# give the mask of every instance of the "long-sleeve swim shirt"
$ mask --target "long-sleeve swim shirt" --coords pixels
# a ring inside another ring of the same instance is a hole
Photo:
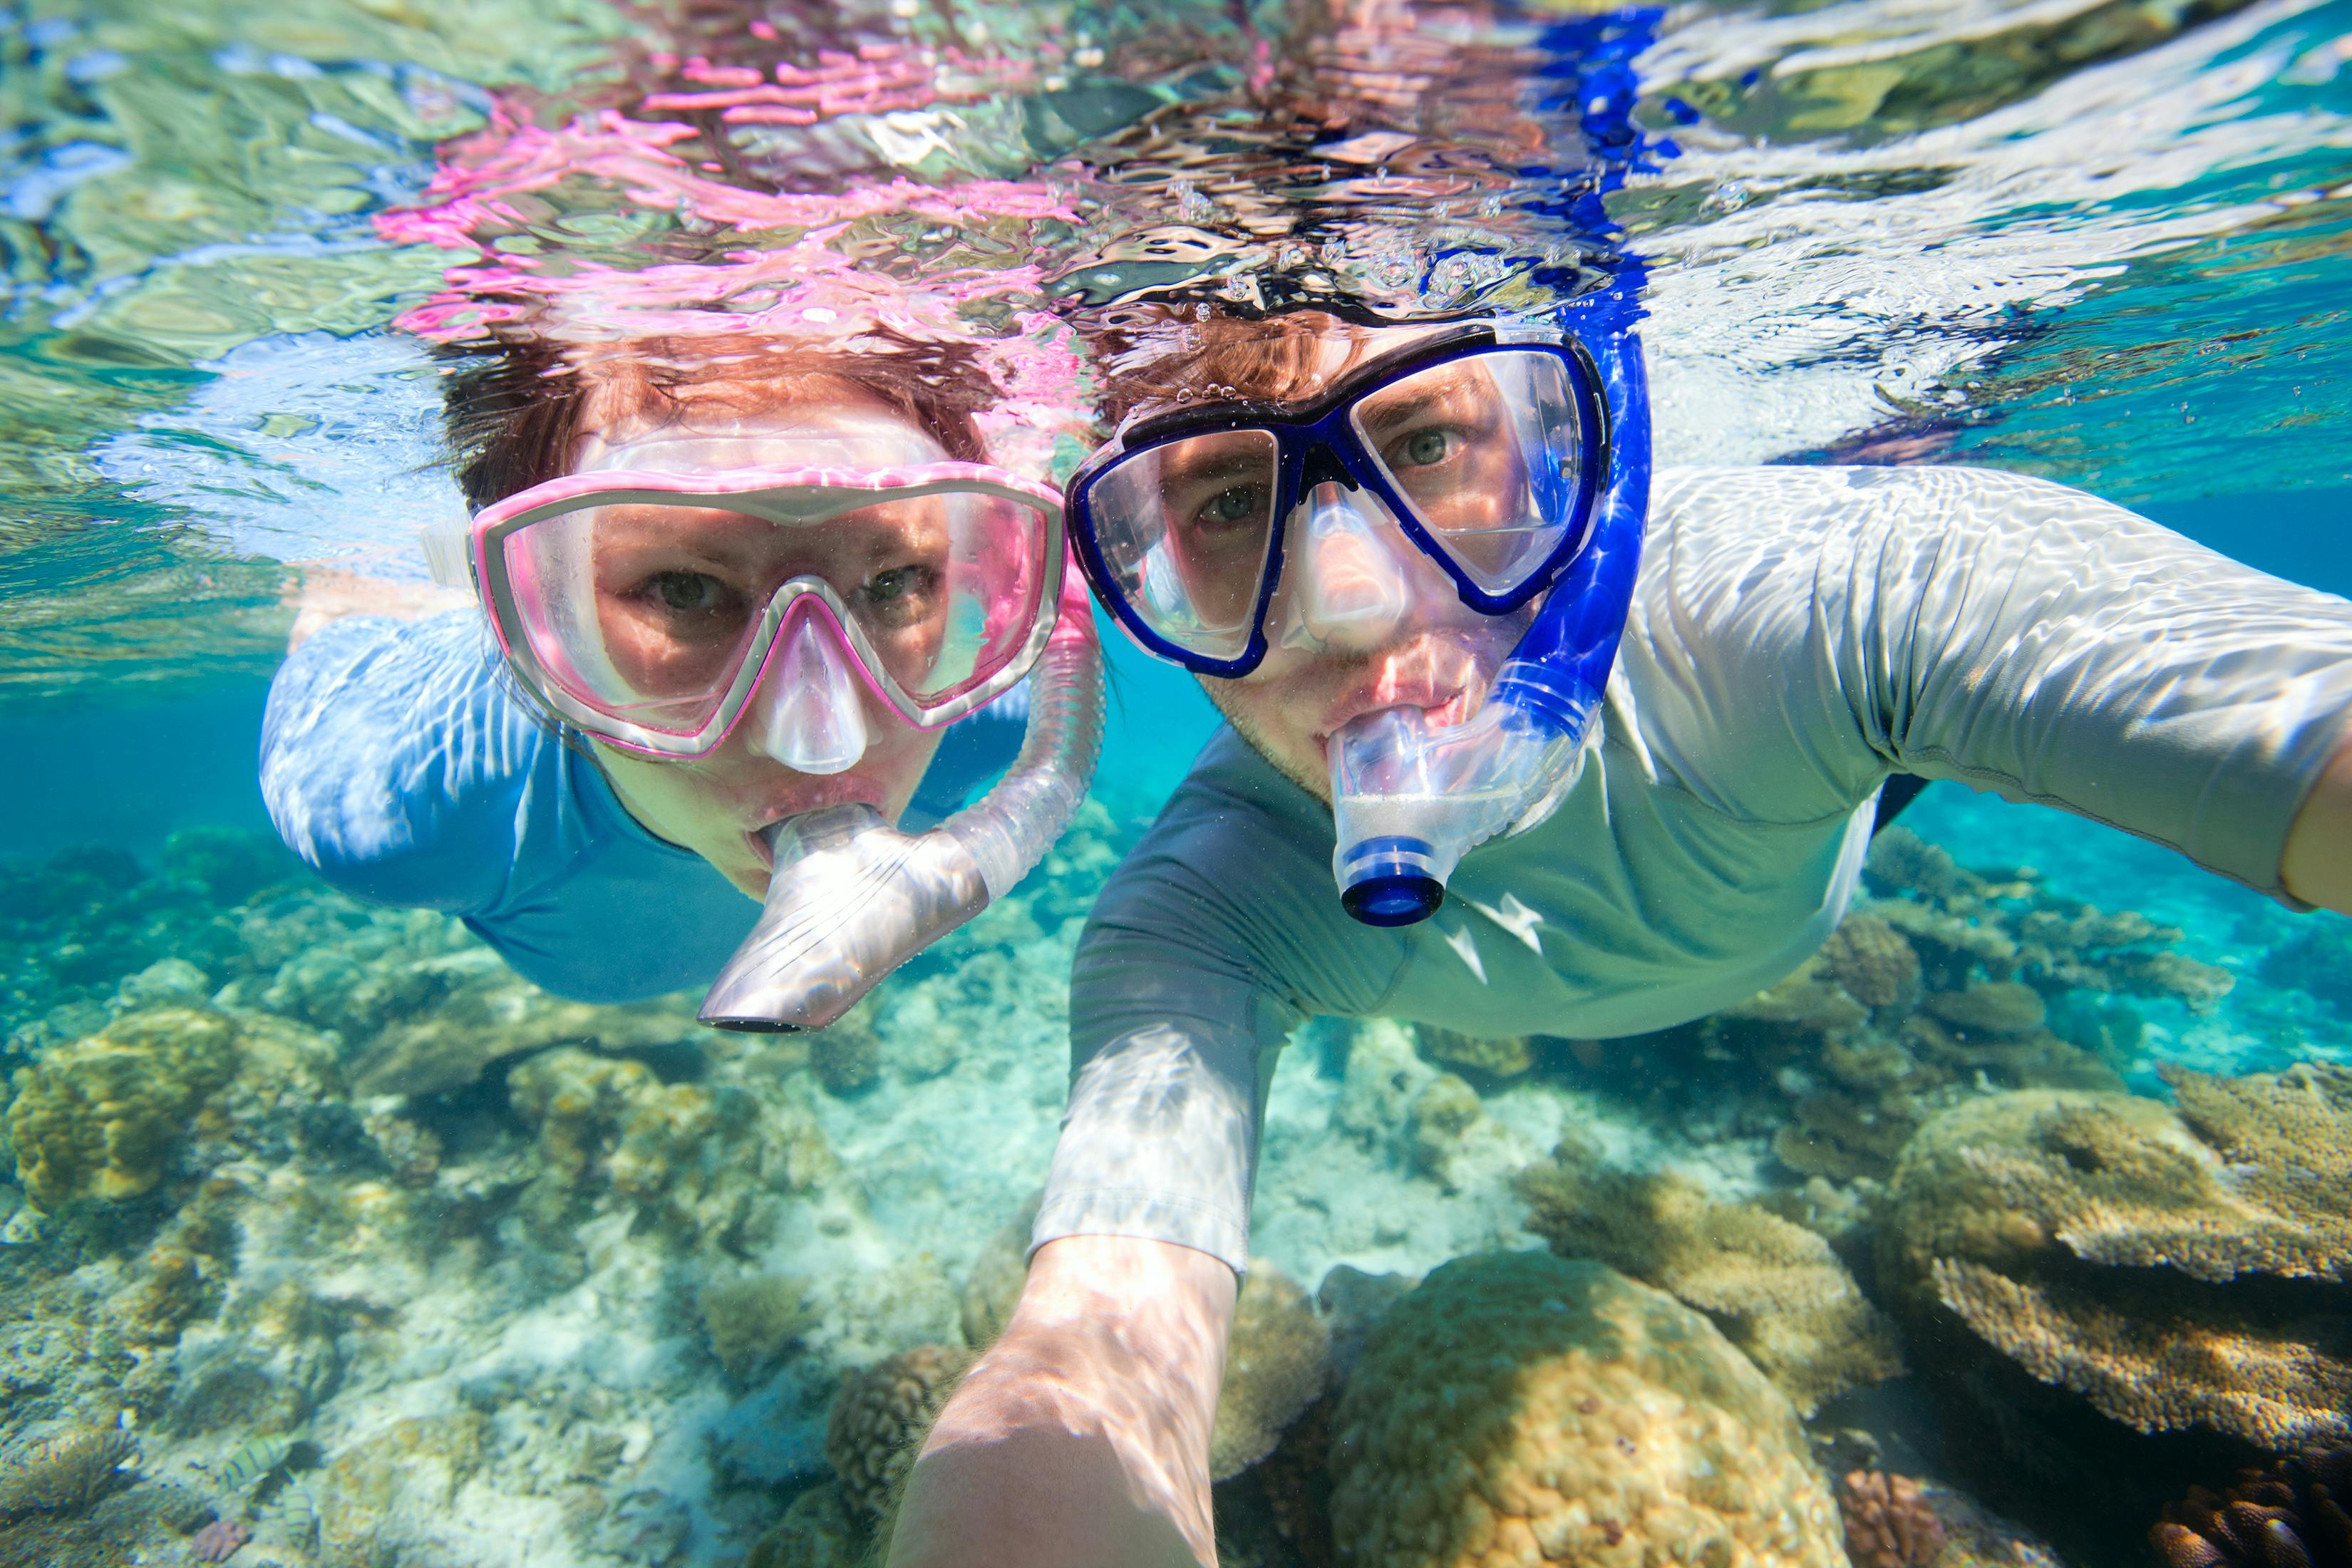
[[[296,648],[272,681],[259,755],[262,796],[281,837],[332,886],[375,904],[429,908],[459,917],[525,977],[564,996],[604,1003],[641,999],[709,983],[750,930],[760,909],[697,854],[653,835],[624,807],[581,738],[544,720],[515,692],[483,616],[470,608],[411,622],[357,616],[331,622]],[[1024,732],[1026,696],[1019,689],[949,729],[905,818],[922,826],[961,805],[968,789],[1012,762]]]
[[[1741,1000],[1794,970],[1832,931],[1855,889],[1879,787],[1895,772],[1957,781],[2066,809],[2171,847],[2204,867],[2293,904],[2278,877],[2284,838],[2305,796],[2352,726],[2352,603],[2253,572],[2106,501],[2047,482],[1980,469],[1818,468],[1663,473],[1654,488],[1633,604],[1596,731],[1564,800],[1539,826],[1465,855],[1435,916],[1417,927],[1379,931],[1349,919],[1334,891],[1330,810],[1224,729],[1098,899],[1074,962],[1072,1096],[1034,1239],[1109,1234],[1179,1242],[1244,1268],[1265,1092],[1285,1035],[1309,1015],[1396,1017],[1479,1036],[1612,1037],[1668,1027]]]

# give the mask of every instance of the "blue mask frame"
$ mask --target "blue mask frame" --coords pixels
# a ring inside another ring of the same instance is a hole
[[[1312,487],[1330,479],[1379,497],[1416,547],[1446,574],[1465,605],[1488,616],[1512,614],[1547,591],[1591,542],[1616,467],[1612,383],[1623,384],[1616,335],[1514,324],[1482,324],[1378,356],[1344,376],[1331,390],[1304,407],[1233,402],[1155,416],[1121,433],[1081,466],[1067,484],[1066,513],[1069,536],[1096,598],[1145,650],[1197,674],[1236,679],[1258,668],[1269,648],[1265,622],[1284,564],[1286,521]],[[1524,581],[1499,595],[1483,590],[1423,527],[1354,430],[1349,416],[1365,396],[1433,365],[1496,353],[1531,351],[1558,357],[1574,400],[1583,443],[1571,492],[1555,498],[1570,511],[1562,538]],[[1272,538],[1254,603],[1247,644],[1234,658],[1219,658],[1183,647],[1153,630],[1120,589],[1100,549],[1092,503],[1094,485],[1126,458],[1203,434],[1261,429],[1275,437],[1277,454]]]

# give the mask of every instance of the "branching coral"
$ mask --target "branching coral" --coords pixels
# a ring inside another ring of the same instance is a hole
[[[2027,1089],[1964,1103],[1926,1125],[1902,1156],[1879,1237],[1880,1278],[1906,1315],[1926,1329],[1944,1311],[2038,1379],[2079,1392],[2105,1415],[2148,1432],[2206,1425],[2275,1449],[2352,1436],[2352,1306],[2339,1288],[2352,1274],[2352,1224],[2343,1206],[2348,1145],[2341,1131],[2352,1074],[2304,1070],[2229,1082],[2180,1074],[2176,1080],[2203,1127],[2156,1101],[2118,1095]],[[2230,1163],[2197,1133],[2231,1139]],[[2274,1104],[2285,1125],[2264,1125]]]
[[[1336,1414],[1331,1447],[1333,1535],[1342,1559],[1370,1568],[1527,1568],[1550,1562],[1745,1563],[1757,1568],[1832,1568],[1843,1563],[1836,1510],[1788,1401],[1703,1318],[1664,1295],[1591,1262],[1569,1262],[1534,1253],[1459,1258],[1441,1268],[1381,1320],[1349,1382]]]
[[[207,1010],[173,1007],[127,1015],[97,1035],[51,1052],[36,1068],[19,1070],[6,1127],[16,1155],[18,1179],[34,1203],[46,1210],[86,1196],[120,1202],[153,1189],[202,1102],[226,1083],[237,1067],[236,1027],[226,1016]]]
[[[1821,1236],[1753,1205],[1714,1203],[1688,1179],[1669,1173],[1638,1174],[1593,1167],[1565,1148],[1549,1163],[1522,1172],[1517,1185],[1531,1210],[1528,1226],[1563,1257],[1591,1257],[1657,1287],[1708,1315],[1807,1414],[1835,1393],[1896,1374],[1902,1368],[1892,1326],[1862,1295],[1852,1276]]]
[[[89,1426],[67,1431],[21,1448],[0,1460],[0,1517],[15,1514],[71,1511],[85,1508],[117,1480],[121,1466],[136,1458],[137,1446],[130,1433],[115,1426]]]
[[[1274,1267],[1255,1259],[1240,1290],[1211,1438],[1210,1468],[1213,1480],[1226,1479],[1266,1457],[1293,1421],[1324,1392],[1328,1375],[1331,1337],[1300,1287]]]
[[[2073,989],[2176,998],[2198,1011],[2210,1008],[2232,984],[2231,973],[2168,951],[2184,934],[2131,911],[2109,913],[2048,891],[2031,872],[1983,873],[1962,868],[1946,852],[1897,826],[1876,836],[1867,865],[1868,885],[1885,900],[1872,910],[1904,931],[1921,951],[1932,989],[1957,989],[1973,964],[1995,981],[2021,979],[2045,992]]]
[[[2247,1469],[2221,1495],[2202,1487],[2192,1488],[2186,1500],[2167,1506],[2148,1538],[2169,1568],[2352,1568],[2352,1447],[2312,1451],[2286,1458],[2266,1470]]]
[[[929,1426],[971,1363],[970,1353],[957,1346],[920,1345],[888,1357],[868,1368],[846,1373],[831,1408],[824,1451],[840,1482],[843,1499],[853,1514],[872,1521],[887,1513]]]

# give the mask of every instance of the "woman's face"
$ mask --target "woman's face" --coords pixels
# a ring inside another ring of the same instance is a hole
[[[932,662],[945,627],[941,564],[948,531],[937,499],[896,502],[807,527],[783,527],[743,515],[663,507],[614,507],[599,518],[590,574],[602,647],[618,676],[649,700],[709,689],[714,672],[730,665],[779,586],[797,576],[818,576],[835,588],[880,659],[901,679]],[[849,679],[866,740],[858,760],[839,773],[799,772],[779,757],[793,751],[774,718],[784,658],[772,655],[762,683],[733,731],[714,752],[695,760],[649,760],[594,740],[595,753],[627,808],[652,833],[701,855],[750,896],[763,894],[772,861],[761,828],[821,806],[864,803],[895,822],[916,789],[939,744],[940,733],[906,724],[859,679]],[[701,465],[870,468],[937,461],[946,455],[929,437],[881,404],[847,393],[816,404],[786,405],[697,418],[691,403],[655,423],[634,416],[592,430],[582,445],[579,469],[644,468],[682,472]],[[803,634],[824,640],[834,661],[848,662],[830,628],[808,625]]]

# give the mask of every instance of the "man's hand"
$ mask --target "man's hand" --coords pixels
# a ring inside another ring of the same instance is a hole
[[[1170,1243],[1084,1236],[1050,1242],[1036,1254],[1019,1304],[1001,1340],[979,1362],[940,1414],[910,1475],[887,1556],[890,1568],[1191,1568],[1215,1563],[1207,1460],[1209,1437],[1238,1284],[1231,1269],[1209,1255]]]
[[[2292,825],[2282,857],[2281,878],[2288,891],[2304,901],[2352,915],[2352,742],[2340,746]]]

